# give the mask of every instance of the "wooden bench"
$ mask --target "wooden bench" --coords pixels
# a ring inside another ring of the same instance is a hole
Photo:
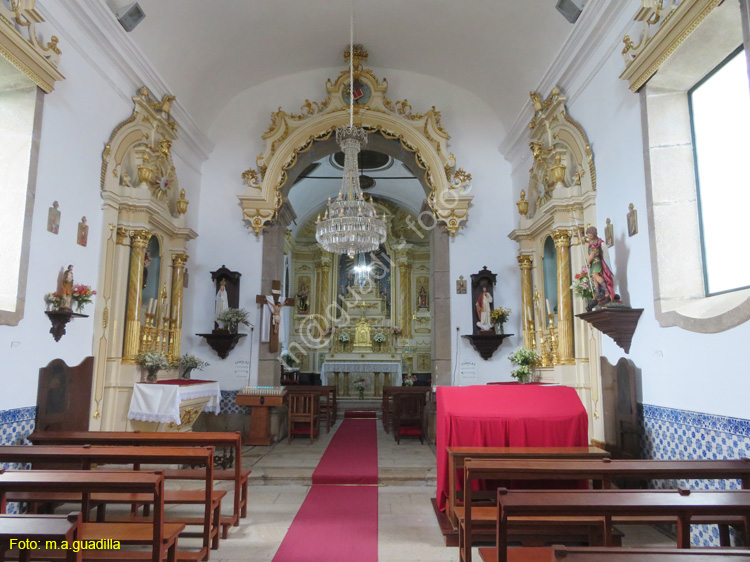
[[[209,548],[219,549],[219,526],[221,501],[227,492],[213,490],[213,447],[111,447],[35,445],[31,447],[25,446],[0,446],[0,462],[15,463],[32,463],[32,467],[53,462],[89,471],[93,465],[124,464],[142,465],[185,464],[204,467],[199,471],[202,475],[203,490],[167,490],[164,494],[164,504],[188,505],[195,504],[204,506],[202,517],[168,517],[169,522],[202,526],[200,535],[204,541],[200,556],[206,556]],[[8,501],[24,501],[37,504],[47,501],[59,502],[63,501],[80,502],[80,495],[66,491],[50,497],[41,492],[17,492],[8,494]],[[91,501],[100,506],[112,503],[149,505],[151,501],[147,494],[98,493],[91,496]],[[98,521],[104,521],[103,509],[99,511]]]
[[[80,533],[80,540],[94,540],[109,539],[132,545],[151,545],[151,551],[117,550],[85,550],[82,557],[87,560],[111,561],[116,560],[140,561],[144,560],[176,562],[178,558],[177,537],[184,529],[184,524],[164,524],[164,475],[160,472],[51,471],[24,470],[20,471],[0,471],[0,513],[5,513],[7,496],[12,492],[60,492],[80,494],[82,503]],[[92,494],[99,493],[135,493],[148,495],[154,512],[152,521],[147,523],[92,523],[88,521]],[[59,551],[35,551],[30,554],[32,559],[50,560],[67,556]],[[179,553],[179,560],[196,559],[189,553]]]
[[[536,517],[541,521],[553,518],[588,517],[600,518],[604,527],[604,546],[608,546],[613,519],[617,517],[626,517],[633,521],[649,521],[654,517],[676,520],[677,525],[677,548],[690,548],[690,525],[699,519],[701,523],[722,521],[727,516],[740,517],[745,520],[745,529],[750,511],[750,490],[741,490],[729,492],[719,491],[692,492],[688,490],[560,490],[556,491],[524,490],[512,491],[502,488],[497,491],[498,511],[496,549],[498,562],[508,562],[508,527],[514,518]]]
[[[337,392],[335,386],[303,385],[287,386],[288,393],[307,393],[314,392],[320,394],[320,410],[321,414],[325,413],[326,419],[326,431],[329,432],[331,427],[334,425],[337,417]]]
[[[458,523],[455,513],[456,506],[462,502],[462,490],[457,490],[457,477],[461,483],[464,475],[457,476],[457,470],[463,470],[465,459],[531,459],[535,460],[558,459],[594,459],[607,458],[611,455],[606,450],[592,446],[586,447],[447,447],[449,476],[448,497],[446,503],[446,514],[456,530]]]
[[[183,433],[149,432],[32,432],[28,438],[33,444],[67,445],[148,446],[191,446],[212,446],[216,449],[230,446],[234,452],[234,469],[214,470],[214,480],[234,482],[233,511],[232,516],[225,516],[221,518],[222,538],[227,538],[229,526],[239,526],[239,519],[247,517],[247,501],[249,470],[241,470],[242,438],[240,432],[197,432]],[[188,469],[165,470],[166,479],[203,479],[202,471],[192,471]]]
[[[508,562],[662,562],[750,562],[750,550],[695,550],[673,549],[637,548],[568,547],[560,546],[553,547],[519,548],[512,548],[508,550]],[[497,550],[493,548],[480,548],[479,553],[483,562],[497,562]]]
[[[42,546],[47,547],[47,541],[54,541],[56,545],[64,541],[71,546],[78,540],[81,522],[81,513],[71,513],[67,516],[61,515],[0,515],[0,560],[8,560],[7,552],[12,549],[11,541],[37,541],[42,544],[31,546],[27,544],[25,548],[16,548],[19,562],[27,562],[31,560],[33,552]],[[69,548],[66,553],[65,561],[70,562],[82,562],[82,551]]]
[[[459,547],[461,551],[461,560],[470,561],[471,557],[470,545],[474,537],[473,527],[475,522],[485,526],[495,526],[498,508],[487,506],[473,508],[474,493],[472,489],[474,480],[493,480],[592,481],[595,488],[604,489],[610,488],[613,480],[620,479],[656,480],[665,479],[673,480],[712,479],[739,479],[745,489],[750,483],[750,463],[747,459],[718,461],[702,460],[696,461],[627,460],[593,459],[476,459],[466,458],[464,462],[464,507],[456,507],[456,515],[459,522]],[[728,516],[720,524],[722,545],[729,546],[729,525],[743,522]],[[624,518],[616,520],[617,524],[627,524],[632,522]],[[583,519],[577,523],[590,524]]]

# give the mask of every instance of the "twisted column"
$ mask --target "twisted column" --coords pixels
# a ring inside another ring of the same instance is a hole
[[[522,324],[523,346],[529,349],[534,349],[535,345],[534,336],[534,320],[531,269],[532,271],[533,256],[529,255],[519,255],[517,259],[521,272],[522,308]]]
[[[558,304],[558,346],[559,364],[564,365],[574,363],[574,341],[571,284],[569,246],[570,248],[571,231],[559,229],[552,233],[557,252],[557,282]]]
[[[145,251],[151,235],[147,230],[136,230],[130,232],[131,243],[130,266],[128,285],[128,296],[126,314],[125,339],[123,357],[123,362],[133,362],[135,355],[139,354],[140,336],[140,308],[142,297],[143,276]]]
[[[184,271],[185,265],[189,258],[187,254],[183,253],[172,254],[173,268],[172,287],[171,318],[174,337],[174,343],[169,350],[173,360],[178,360],[180,356],[181,342],[182,312]]]

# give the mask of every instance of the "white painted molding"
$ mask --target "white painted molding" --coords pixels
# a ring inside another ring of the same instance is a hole
[[[609,0],[605,2],[588,2],[579,20],[558,54],[534,90],[546,97],[554,86],[559,86],[566,97],[568,104],[572,104],[593,78],[615,49],[620,48],[624,36],[633,23],[633,18],[641,4],[640,0]],[[529,159],[531,154],[528,148],[529,136],[529,122],[535,113],[528,97],[498,149],[514,169]]]
[[[138,88],[145,85],[159,98],[167,92],[178,97],[172,107],[171,115],[179,124],[179,141],[175,147],[176,152],[181,152],[179,146],[184,142],[185,162],[203,162],[213,150],[214,144],[180,103],[179,92],[174,92],[143,53],[130,38],[103,0],[40,0],[38,9],[61,38],[60,48],[64,50],[66,46],[73,47],[130,106]]]

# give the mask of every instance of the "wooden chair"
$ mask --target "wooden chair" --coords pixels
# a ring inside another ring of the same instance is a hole
[[[400,444],[400,440],[401,436],[411,436],[418,437],[422,444],[425,436],[424,423],[425,393],[420,394],[394,394],[394,400],[393,419],[394,435],[396,442]]]
[[[291,442],[293,435],[305,435],[309,434],[311,444],[316,434],[319,433],[320,413],[319,405],[321,396],[317,393],[293,393],[289,395],[288,420],[288,442]]]

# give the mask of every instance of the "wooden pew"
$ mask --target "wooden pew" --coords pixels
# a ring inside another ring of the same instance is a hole
[[[591,480],[595,488],[610,488],[613,480],[624,478],[643,480],[739,479],[744,489],[750,487],[750,463],[749,459],[714,461],[710,460],[688,461],[638,460],[582,459],[469,459],[464,459],[464,506],[456,508],[456,515],[459,521],[459,536],[460,560],[470,562],[474,523],[479,522],[487,526],[496,524],[497,507],[473,507],[474,492],[472,486],[474,480],[528,480],[561,481]],[[736,518],[729,517],[722,521],[714,521],[721,523],[722,545],[728,545],[728,525],[737,523]],[[631,522],[622,518],[617,523],[626,524]]]
[[[393,412],[393,396],[398,393],[405,394],[426,394],[431,392],[431,387],[419,386],[392,386],[383,388],[382,405],[382,422],[386,433],[390,433],[390,419]]]
[[[239,519],[247,517],[247,503],[248,481],[250,470],[241,470],[242,439],[240,432],[201,432],[179,433],[155,432],[108,432],[104,431],[74,432],[32,432],[28,438],[33,444],[67,445],[148,446],[191,446],[212,446],[216,449],[230,446],[234,452],[234,469],[214,470],[214,479],[221,481],[234,481],[233,512],[232,516],[226,516],[221,518],[222,538],[227,538],[229,526],[239,526]],[[203,479],[202,471],[192,471],[188,469],[165,470],[166,479]]]
[[[458,522],[455,513],[455,509],[462,499],[462,492],[457,490],[457,470],[463,470],[464,463],[467,458],[476,459],[531,459],[535,460],[556,459],[592,459],[609,458],[609,451],[589,445],[588,447],[447,447],[449,466],[449,481],[448,496],[446,504],[446,514],[453,525],[454,529],[458,529]]]
[[[65,540],[71,547],[74,541],[80,540],[81,513],[71,513],[66,516],[62,515],[0,515],[0,560],[7,560],[7,551],[11,550],[11,540],[22,541],[27,540],[38,541],[46,547],[48,541],[53,541],[58,544]],[[66,551],[65,562],[82,562],[82,551],[71,548]],[[30,562],[34,549],[28,548],[17,549],[19,562]]]
[[[177,562],[177,537],[185,529],[183,524],[164,524],[164,474],[159,472],[49,471],[26,470],[18,471],[0,471],[0,513],[5,513],[7,495],[12,492],[32,492],[53,493],[60,492],[80,494],[82,502],[80,540],[113,539],[125,544],[151,545],[151,551],[110,550],[94,551],[84,551],[83,558],[87,560],[114,561],[139,561],[143,560]],[[153,520],[147,523],[114,523],[88,522],[92,495],[98,493],[145,494],[149,496],[154,511]],[[59,552],[34,551],[31,558],[48,560],[60,556]],[[180,560],[194,558],[188,552],[185,558],[180,552]]]
[[[602,518],[605,526],[604,540],[607,545],[613,518],[620,516],[647,521],[654,516],[677,520],[677,548],[690,548],[690,526],[698,517],[702,523],[713,520],[718,522],[727,516],[744,517],[746,530],[750,505],[750,490],[742,490],[729,492],[717,491],[692,492],[688,490],[563,490],[554,491],[526,490],[510,491],[501,487],[498,491],[498,518],[496,544],[497,562],[508,562],[508,522],[517,517],[531,517],[548,518],[591,517]]]
[[[719,551],[715,549],[699,550],[643,548],[566,547],[562,546],[552,546],[554,547],[514,548],[508,550],[508,562],[750,562],[750,550],[723,550]],[[480,548],[479,553],[483,562],[497,562],[497,550],[493,548]]]
[[[219,528],[221,500],[227,492],[213,490],[213,447],[109,447],[36,445],[32,446],[0,446],[0,462],[13,463],[32,463],[32,466],[52,462],[68,465],[73,469],[90,470],[92,465],[123,464],[145,465],[160,464],[186,464],[203,467],[203,490],[167,490],[164,494],[164,503],[185,505],[198,504],[205,506],[203,517],[170,517],[169,522],[202,526],[203,547],[200,552],[201,558],[206,557],[209,548],[217,549],[219,545]],[[8,501],[26,501],[40,503],[47,500],[80,502],[80,495],[66,491],[47,498],[43,493],[8,493]],[[150,499],[142,494],[100,493],[91,496],[91,501],[97,504],[120,503],[150,504]]]
[[[291,385],[287,387],[288,393],[307,393],[314,392],[320,394],[320,410],[321,414],[325,411],[326,419],[326,431],[329,432],[331,427],[335,424],[337,413],[337,392],[335,386],[303,385]]]

